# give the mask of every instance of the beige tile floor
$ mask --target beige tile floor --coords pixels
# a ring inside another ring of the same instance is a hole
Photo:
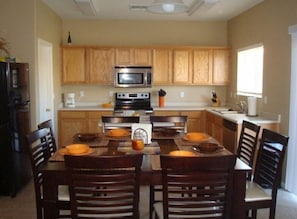
[[[31,182],[14,198],[0,196],[0,219],[32,219],[36,218],[35,211],[35,205],[33,183]],[[297,196],[280,189],[278,195],[276,214],[276,219],[297,219]],[[149,204],[148,187],[141,187],[141,201],[140,203],[141,219],[148,219],[149,212],[148,209]],[[268,210],[264,209],[258,212],[258,219],[268,219]]]

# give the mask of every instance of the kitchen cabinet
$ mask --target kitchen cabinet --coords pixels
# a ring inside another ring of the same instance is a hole
[[[193,52],[193,84],[202,85],[211,85],[213,82],[213,50],[211,49],[194,49]]]
[[[152,63],[153,69],[153,84],[156,85],[168,85],[172,84],[172,49],[168,48],[154,48],[153,51],[153,65]]]
[[[198,48],[193,50],[193,84],[200,85],[227,85],[230,81],[230,50],[227,48],[212,48],[202,49]]]
[[[87,78],[86,75],[87,68],[86,57],[86,48],[82,47],[62,47],[62,84],[68,84],[85,83]]]
[[[63,147],[72,143],[74,134],[79,133],[100,133],[102,130],[100,126],[101,116],[104,115],[112,115],[113,111],[112,110],[100,111],[75,111],[71,110],[67,111],[66,110],[64,111],[59,111],[58,114],[58,131],[59,147]]]
[[[187,132],[203,132],[204,130],[204,111],[199,110],[197,111],[181,111],[181,115],[184,116],[188,116],[187,128]]]
[[[190,49],[179,49],[175,48],[174,50],[173,48],[173,84],[176,85],[180,84],[182,85],[191,84],[192,82],[192,50]]]
[[[89,48],[88,51],[88,61],[89,73],[87,76],[87,81],[90,83],[98,83],[102,84],[111,85],[113,82],[113,68],[115,64],[115,53],[114,48]]]
[[[213,52],[213,83],[211,84],[218,85],[225,85],[229,83],[230,81],[230,50],[228,49],[214,49]]]
[[[116,65],[130,65],[147,66],[151,66],[152,64],[152,52],[151,48],[138,48],[125,47],[121,48],[116,48]]]
[[[206,133],[215,138],[221,145],[223,142],[223,119],[222,117],[209,112],[206,112],[205,127],[205,129]]]

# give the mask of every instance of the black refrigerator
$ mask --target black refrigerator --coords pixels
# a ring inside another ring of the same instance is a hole
[[[26,63],[18,63],[0,62],[0,195],[2,195],[14,197],[21,188],[28,182],[31,177],[31,170],[29,157],[26,153],[26,142],[25,135],[30,132],[30,106],[29,83],[29,65]]]

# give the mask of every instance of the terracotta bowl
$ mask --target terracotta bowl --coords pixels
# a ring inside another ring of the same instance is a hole
[[[89,146],[86,144],[72,144],[67,146],[66,145],[67,152],[70,154],[74,155],[87,153],[89,150]]]
[[[197,146],[200,152],[205,153],[211,153],[216,151],[219,147],[219,145],[215,143],[203,142],[205,143],[201,143]]]
[[[208,139],[208,136],[206,134],[197,132],[193,132],[191,133],[187,133],[185,136],[187,140],[194,141],[202,141]]]
[[[110,130],[108,133],[109,136],[118,137],[125,136],[129,135],[129,134],[128,130],[124,129],[112,129],[114,130]]]
[[[194,153],[190,151],[177,150],[176,151],[172,151],[168,154],[170,155],[175,156],[195,156],[195,153]]]

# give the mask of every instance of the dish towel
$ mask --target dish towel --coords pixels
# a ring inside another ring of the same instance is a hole
[[[140,135],[143,139],[145,144],[151,144],[152,132],[152,124],[135,123],[133,123],[132,126],[132,130],[131,139],[133,139],[133,136],[137,134],[138,135]]]

